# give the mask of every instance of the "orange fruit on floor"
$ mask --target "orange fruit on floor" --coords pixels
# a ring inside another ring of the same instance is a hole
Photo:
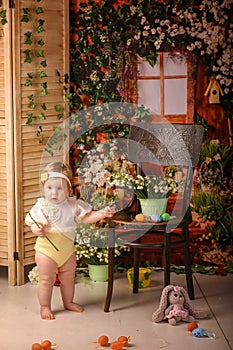
[[[51,350],[52,344],[50,340],[44,340],[41,345],[42,345],[43,350]]]
[[[130,339],[129,335],[128,337],[124,336],[119,336],[121,337],[118,337],[117,341],[123,343],[123,346],[127,346],[128,342],[129,344]]]
[[[105,335],[103,335],[99,337],[97,342],[100,346],[104,346],[108,345],[109,338]]]
[[[195,322],[190,322],[187,326],[188,333],[189,331],[191,333],[194,329],[198,328],[198,324]]]
[[[31,350],[43,350],[43,349],[41,345],[42,344],[37,343],[33,343],[31,347]]]
[[[114,350],[121,350],[124,346],[122,342],[117,341],[113,341],[110,345],[111,349]]]

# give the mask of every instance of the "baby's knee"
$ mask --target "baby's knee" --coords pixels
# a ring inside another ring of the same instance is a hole
[[[56,274],[54,275],[44,275],[44,274],[41,276],[39,276],[39,283],[44,285],[51,286],[53,285],[56,279]]]

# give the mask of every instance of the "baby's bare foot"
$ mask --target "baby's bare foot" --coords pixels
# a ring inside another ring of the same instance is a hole
[[[65,309],[76,312],[83,312],[84,310],[84,308],[80,305],[76,303],[70,302],[72,303],[69,303],[64,305]]]
[[[40,314],[42,319],[48,320],[52,320],[55,319],[54,315],[52,313],[50,308],[48,307],[41,307]]]

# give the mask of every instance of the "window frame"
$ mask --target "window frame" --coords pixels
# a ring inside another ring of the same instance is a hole
[[[161,119],[166,119],[170,122],[176,124],[193,124],[194,120],[194,90],[195,82],[191,73],[193,69],[193,66],[188,58],[186,58],[187,68],[187,75],[164,75],[164,54],[169,54],[169,52],[159,52],[158,55],[160,58],[160,66],[159,64],[160,71],[160,75],[156,76],[152,76],[148,75],[144,76],[137,73],[137,86],[139,80],[160,80],[160,109],[161,111],[159,115],[151,114],[152,121],[157,123],[161,121]],[[186,114],[165,114],[164,109],[165,111],[164,101],[165,97],[164,90],[165,79],[180,79],[182,78],[187,78],[186,106]],[[138,73],[138,64],[137,66],[137,71]]]

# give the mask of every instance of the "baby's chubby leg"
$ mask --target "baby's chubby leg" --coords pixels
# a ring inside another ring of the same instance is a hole
[[[61,283],[60,286],[62,298],[64,306],[67,310],[78,312],[82,312],[83,311],[83,307],[82,306],[78,304],[73,302],[75,286],[74,281],[75,277],[76,261],[76,257],[74,252],[71,257],[58,269],[58,273],[59,279]]]
[[[50,258],[47,256],[43,254],[36,252],[35,258],[38,270],[39,277],[38,296],[39,301],[41,309],[40,310],[41,318],[43,319],[50,320],[54,319],[54,316],[51,311],[51,301],[54,282],[56,277],[57,267],[56,263]]]

